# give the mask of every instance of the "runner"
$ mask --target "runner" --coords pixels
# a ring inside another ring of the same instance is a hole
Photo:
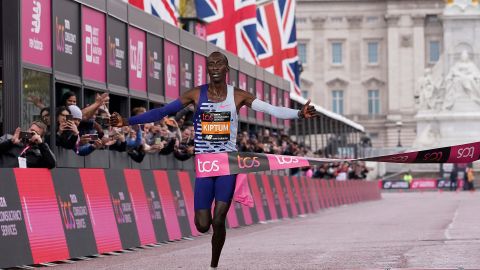
[[[209,153],[236,152],[236,138],[238,130],[238,113],[240,109],[244,105],[256,111],[267,113],[278,118],[287,119],[312,118],[317,115],[314,106],[309,105],[310,100],[299,110],[274,106],[258,99],[250,93],[226,84],[226,77],[229,69],[227,56],[219,52],[214,52],[207,57],[207,68],[211,83],[196,87],[186,92],[174,101],[161,108],[151,110],[140,115],[128,118],[124,118],[117,113],[113,113],[110,120],[112,126],[123,126],[154,122],[160,120],[166,116],[178,112],[188,105],[193,104],[195,108],[194,121],[195,136],[194,140],[195,146],[195,154]],[[235,187],[236,174],[216,177],[196,178],[195,183],[194,202],[195,216],[194,221],[198,231],[204,233],[213,227],[212,245],[211,268],[216,269],[225,240],[226,234],[226,218],[232,199]],[[213,218],[211,209],[213,200],[215,200]]]

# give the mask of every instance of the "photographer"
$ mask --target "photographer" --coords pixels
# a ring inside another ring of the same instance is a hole
[[[56,114],[57,124],[56,141],[56,145],[68,149],[74,149],[78,140],[79,132],[77,126],[73,117],[70,113],[70,111],[66,106],[62,106],[56,109]],[[77,119],[78,123],[81,119]]]
[[[99,138],[99,136],[94,128],[94,121],[84,120],[80,120],[83,118],[83,114],[79,107],[75,105],[71,105],[67,107],[73,117],[73,121],[77,128],[80,137],[76,144],[76,153],[81,156],[86,156],[88,155],[97,149],[102,148],[103,146],[102,142]]]
[[[54,168],[56,164],[56,159],[49,146],[42,139],[48,127],[43,123],[39,121],[33,121],[28,131],[23,132],[18,127],[13,135],[6,135],[0,138],[0,167],[4,167],[11,168],[15,167],[26,168]]]

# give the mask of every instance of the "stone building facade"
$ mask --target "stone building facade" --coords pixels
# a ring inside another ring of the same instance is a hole
[[[371,139],[374,147],[393,147],[397,146],[410,147],[416,136],[416,124],[414,116],[417,112],[416,91],[418,78],[423,77],[425,69],[433,67],[440,58],[443,48],[443,36],[442,13],[446,3],[441,0],[297,0],[296,16],[297,20],[297,38],[299,46],[299,56],[303,63],[303,71],[301,77],[302,94],[311,98],[313,102],[363,125]]]

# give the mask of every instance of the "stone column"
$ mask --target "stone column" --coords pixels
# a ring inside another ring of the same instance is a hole
[[[387,34],[388,42],[387,49],[388,47],[387,56],[388,62],[387,66],[388,74],[388,103],[389,113],[394,112],[398,113],[400,108],[400,104],[399,102],[401,93],[399,89],[400,81],[399,75],[400,73],[400,65],[399,53],[398,55],[400,41],[399,40],[399,34],[398,23],[400,16],[398,15],[387,14],[385,18],[387,22]]]
[[[349,97],[344,99],[351,101],[358,101],[363,100],[363,91],[355,91],[352,89],[361,89],[361,83],[362,63],[361,58],[364,53],[362,50],[364,47],[362,43],[361,32],[362,24],[363,20],[363,16],[346,16],[349,26],[349,40],[348,38],[349,46],[348,44],[349,51],[345,52],[349,54],[349,62],[350,62],[348,74],[352,75],[351,76],[350,81],[351,82],[350,89],[348,92]],[[361,106],[365,105],[361,102],[349,102],[348,106],[350,107],[348,114],[361,114],[362,110]]]
[[[326,59],[327,59],[324,53],[326,42],[324,36],[324,24],[327,18],[322,16],[316,16],[311,16],[310,19],[312,24],[313,38],[310,42],[310,46],[313,46],[313,50],[314,57],[310,57],[312,65],[312,67],[315,72],[313,76],[314,82],[324,82],[324,65],[321,63],[325,63]],[[325,106],[324,102],[324,98],[327,94],[324,89],[314,89],[310,93],[312,101],[320,105]],[[315,65],[312,64],[315,63]],[[316,83],[313,84],[316,85]]]
[[[413,24],[413,59],[414,63],[413,68],[413,76],[414,80],[412,82],[411,93],[408,93],[411,100],[407,103],[413,105],[412,109],[415,109],[414,106],[415,103],[413,99],[414,99],[415,84],[416,80],[424,75],[425,65],[425,50],[426,52],[425,43],[425,14],[421,14],[412,16]]]

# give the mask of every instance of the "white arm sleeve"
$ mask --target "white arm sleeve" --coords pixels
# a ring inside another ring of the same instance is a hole
[[[265,102],[258,99],[255,99],[252,103],[252,109],[256,111],[261,112],[267,113],[275,117],[283,119],[299,119],[298,114],[299,110],[292,109],[285,107],[281,107],[275,106]]]

